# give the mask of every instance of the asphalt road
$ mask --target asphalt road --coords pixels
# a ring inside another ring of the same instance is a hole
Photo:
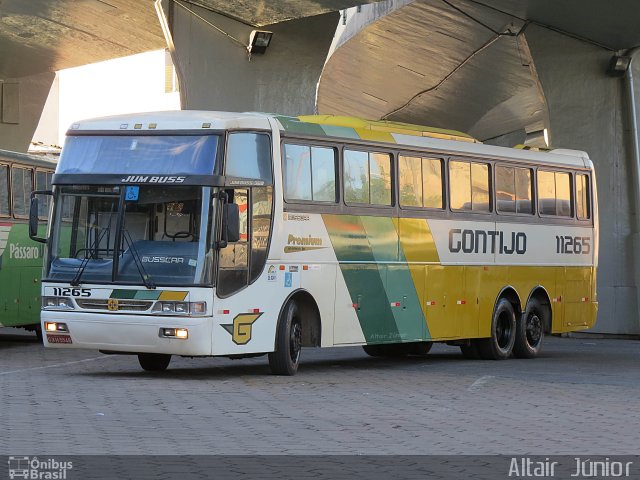
[[[266,357],[244,360],[174,358],[167,372],[150,374],[141,370],[135,356],[106,356],[93,351],[44,349],[32,334],[5,328],[0,330],[0,455],[126,454],[229,454],[244,455],[267,454],[541,454],[615,455],[640,453],[640,341],[585,338],[547,338],[542,357],[533,360],[481,361],[464,359],[457,348],[437,344],[426,358],[376,359],[366,356],[360,347],[303,350],[302,364],[296,377],[270,376]]]

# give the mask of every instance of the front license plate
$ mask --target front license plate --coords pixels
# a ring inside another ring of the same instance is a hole
[[[57,335],[47,334],[47,339],[49,343],[67,344],[71,344],[72,340],[70,335]]]

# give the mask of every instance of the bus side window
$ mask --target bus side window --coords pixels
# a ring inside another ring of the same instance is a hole
[[[256,179],[262,180],[268,184],[272,184],[271,155],[270,139],[268,135],[262,134],[243,132],[229,133],[227,147],[225,175],[232,177]]]
[[[251,215],[251,235],[250,276],[249,283],[254,282],[260,275],[265,265],[267,257],[267,249],[269,241],[271,224],[273,197],[273,189],[270,185],[266,187],[254,187],[251,191],[251,200],[252,204]]]
[[[301,201],[336,202],[335,178],[336,166],[336,152],[334,148],[309,146],[305,145],[285,144],[283,151],[283,165],[285,192],[285,200],[290,201],[303,200]]]
[[[443,161],[439,159],[423,158],[422,163],[423,177],[424,207],[429,208],[440,209],[444,208],[443,197],[442,166]]]
[[[33,188],[33,171],[29,169],[17,167],[12,167],[12,185],[13,213],[16,218],[24,218],[28,217],[29,211],[30,195]]]
[[[499,166],[496,166],[496,199],[498,212],[505,213],[533,214],[531,179],[531,170],[526,168]]]
[[[587,175],[577,174],[576,177],[576,198],[577,218],[583,220],[590,219],[590,209],[589,200],[590,196],[589,191],[589,181]]]
[[[557,216],[572,217],[571,198],[571,174],[556,172],[555,175],[557,202]]]
[[[236,189],[229,191],[229,202],[237,204],[239,208],[240,218],[240,240],[237,242],[231,242],[224,248],[220,249],[219,253],[218,272],[218,282],[217,289],[218,295],[223,297],[230,295],[246,286],[248,282],[248,198],[248,189]]]
[[[9,200],[9,171],[8,166],[4,165],[0,165],[0,215],[5,217],[10,215]]]
[[[555,179],[554,172],[550,172],[541,170],[538,170],[537,178],[538,180],[538,186],[537,190],[538,194],[538,208],[541,215],[556,215],[556,202]]]
[[[36,172],[36,190],[51,190],[52,173],[44,171],[38,170]],[[42,219],[46,219],[48,215],[50,202],[51,197],[47,195],[42,195],[38,207],[38,216]]]
[[[538,170],[538,200],[540,213],[544,215],[549,215],[567,217],[572,217],[571,198],[571,174],[563,172],[554,172]]]
[[[449,165],[450,177],[451,203],[451,209],[454,210],[480,212],[490,212],[489,191],[489,164],[461,161],[450,161]]]
[[[401,155],[398,160],[399,178],[399,188],[400,206],[423,207],[422,159],[419,157],[411,157]]]
[[[380,153],[344,150],[344,195],[346,204],[354,203],[380,205],[391,205],[391,155],[384,153]]]
[[[400,190],[399,194],[401,206],[434,208],[435,209],[443,209],[442,166],[442,161],[438,159],[405,156],[401,155],[399,158],[399,176]]]

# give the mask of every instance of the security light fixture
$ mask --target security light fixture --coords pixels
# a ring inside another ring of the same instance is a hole
[[[271,41],[273,33],[269,31],[257,30],[253,30],[250,35],[249,42],[247,49],[250,55],[253,54],[264,54]]]
[[[611,59],[608,67],[607,74],[614,77],[623,77],[626,73],[631,63],[631,56],[619,55],[614,55]]]

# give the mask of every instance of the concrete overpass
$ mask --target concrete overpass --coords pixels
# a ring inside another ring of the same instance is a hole
[[[547,129],[552,146],[587,150],[596,164],[600,192],[601,234],[599,297],[602,312],[597,331],[640,335],[639,307],[640,267],[640,196],[637,139],[631,119],[632,95],[639,99],[638,82],[631,82],[628,72],[617,78],[606,74],[611,58],[640,44],[640,6],[633,0],[602,1],[598,0],[395,0],[376,2],[343,12],[357,3],[349,0],[287,0],[226,2],[222,0],[162,0],[163,13],[181,83],[183,108],[277,111],[283,113],[341,113],[425,124],[466,131],[489,143],[512,145],[534,137],[540,141],[539,131]],[[7,131],[29,131],[29,125],[11,123],[15,118],[14,86],[7,89],[7,83],[21,83],[21,100],[30,84],[37,93],[30,105],[20,105],[20,120],[30,111],[35,119],[51,70],[91,61],[165,46],[152,1],[40,0],[25,5],[19,0],[0,2],[0,22],[12,28],[0,32],[0,50],[9,52],[0,63],[0,78],[4,80],[9,106],[0,126],[0,143],[10,148]],[[245,47],[252,29],[262,26],[275,33],[267,54],[248,57]],[[10,59],[28,59],[47,68],[12,68]],[[640,64],[631,63],[636,79],[640,77]]]

